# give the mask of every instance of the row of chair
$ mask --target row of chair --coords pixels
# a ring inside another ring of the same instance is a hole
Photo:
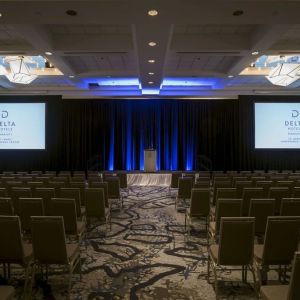
[[[83,222],[86,217],[88,221],[92,218],[102,219],[106,221],[106,227],[110,221],[110,216],[111,202],[109,198],[105,196],[105,192],[104,188],[89,188],[85,189],[85,206],[82,206],[80,200],[80,189],[62,188],[59,193],[59,197],[55,197],[54,190],[48,189],[38,189],[36,193],[39,197],[32,198],[30,197],[21,197],[15,198],[15,203],[11,197],[0,197],[0,214],[5,215],[20,215],[22,226],[24,232],[30,231],[30,217],[34,215],[45,215],[54,216],[59,215],[64,217],[65,223],[66,233],[78,236],[82,235],[85,227]]]
[[[7,277],[6,271],[10,269],[10,264],[17,264],[22,266],[25,271],[25,281],[23,299],[31,299],[31,292],[35,277],[35,272],[43,266],[48,270],[48,265],[62,265],[67,267],[69,275],[67,299],[70,299],[71,282],[71,278],[76,266],[79,265],[80,277],[81,279],[81,272],[80,249],[78,242],[67,243],[65,233],[64,222],[63,217],[59,216],[47,217],[49,216],[31,216],[32,243],[24,242],[21,231],[21,223],[18,216],[0,216],[0,238],[1,242],[0,253],[0,263],[3,263],[5,276]],[[48,276],[48,271],[45,275]],[[10,289],[9,293],[12,293]]]
[[[269,217],[267,224],[267,232],[263,245],[254,245],[255,218],[251,217],[223,217],[221,222],[219,243],[210,245],[209,249],[207,269],[208,277],[208,282],[210,282],[210,266],[213,270],[216,299],[219,299],[218,286],[218,271],[223,269],[223,268],[242,271],[242,281],[247,282],[247,269],[252,272],[255,292],[258,292],[261,286],[262,279],[260,275],[275,267],[279,274],[279,279],[281,279],[282,272],[282,266],[290,266],[294,257],[294,266],[290,288],[283,289],[277,299],[290,299],[295,300],[300,298],[300,289],[296,282],[300,280],[299,273],[299,253],[294,255],[298,248],[300,224],[300,217]],[[266,288],[262,287],[262,293],[266,299],[274,300],[270,291],[271,287]],[[260,278],[257,283],[256,276],[257,270]],[[286,297],[289,293],[290,298]],[[287,232],[289,236],[286,239]],[[295,265],[297,270],[295,273]]]

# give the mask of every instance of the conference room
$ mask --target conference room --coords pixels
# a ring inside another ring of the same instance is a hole
[[[300,91],[300,25],[298,1],[147,1],[129,0],[99,1],[93,0],[19,1],[0,1],[0,300],[25,299],[63,299],[198,300],[228,299],[300,300]]]

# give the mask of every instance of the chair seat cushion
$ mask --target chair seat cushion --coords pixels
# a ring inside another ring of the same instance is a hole
[[[262,286],[261,289],[261,293],[262,299],[267,300],[287,300],[288,298],[288,292],[289,286],[287,285],[273,285],[275,286],[270,285],[268,286]]]
[[[261,263],[262,262],[264,247],[264,245],[254,245],[254,257],[258,263]]]
[[[0,286],[0,299],[3,300],[10,300],[14,298],[15,291],[13,287],[11,286]]]

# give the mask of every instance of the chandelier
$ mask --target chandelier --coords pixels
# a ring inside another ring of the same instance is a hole
[[[275,68],[270,71],[270,72],[266,77],[273,85],[286,86],[287,86],[298,80],[300,77],[299,72],[300,74],[300,64],[298,63],[279,63]]]
[[[11,71],[6,73],[5,75],[10,82],[20,84],[29,84],[38,77],[38,76],[31,73],[31,69],[30,65],[34,63],[34,61],[32,61],[30,57],[18,56],[7,56],[5,57],[5,61],[9,66],[10,70]]]

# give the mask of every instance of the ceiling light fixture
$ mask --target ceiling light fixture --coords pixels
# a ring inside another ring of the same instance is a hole
[[[5,62],[9,64],[10,69],[10,73],[6,75],[5,75],[8,79],[9,81],[13,83],[24,84],[29,84],[39,76],[32,74],[29,65],[30,64],[34,63],[29,57],[19,56],[8,56],[5,58]]]
[[[254,51],[250,54],[254,55],[254,56],[259,54],[259,51]]]
[[[153,59],[149,59],[148,62],[149,63],[153,64],[154,62],[155,64],[155,60]]]
[[[156,10],[149,10],[148,13],[148,15],[153,17],[158,15],[158,11]]]
[[[237,10],[233,11],[232,15],[235,16],[240,16],[244,14],[244,11],[242,10]]]
[[[233,78],[235,76],[233,75],[228,75],[228,78]]]
[[[269,74],[269,75],[265,77],[274,85],[283,86],[287,86],[291,84],[300,78],[299,71],[300,73],[300,64],[292,63],[279,63]]]
[[[44,53],[47,54],[45,55],[51,56],[52,54],[53,53],[48,51]]]
[[[151,76],[155,75],[154,74],[154,72],[149,72],[148,74]]]
[[[67,10],[66,13],[67,15],[72,16],[76,16],[77,15],[77,11],[70,9],[71,10]]]
[[[74,78],[76,76],[72,75],[69,75],[69,78]]]
[[[147,83],[151,85],[155,83],[153,81],[149,81],[149,82]]]
[[[157,45],[157,43],[153,41],[151,41],[147,44],[151,47],[153,47]]]

